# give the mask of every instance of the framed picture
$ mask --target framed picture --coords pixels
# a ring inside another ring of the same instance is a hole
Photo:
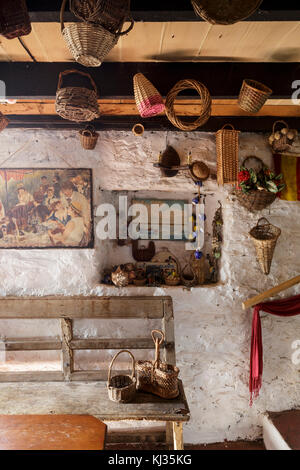
[[[29,249],[54,248],[90,248],[94,247],[92,189],[92,169],[33,169],[27,168],[25,169],[0,169],[0,248]]]

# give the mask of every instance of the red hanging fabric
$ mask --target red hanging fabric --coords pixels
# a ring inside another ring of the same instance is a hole
[[[260,310],[274,315],[286,317],[300,314],[300,295],[298,295],[293,297],[257,304],[254,308],[253,312],[251,345],[250,364],[250,377],[249,381],[250,401],[250,406],[251,406],[254,398],[258,397],[262,383],[263,363],[263,355],[262,336],[261,329]]]

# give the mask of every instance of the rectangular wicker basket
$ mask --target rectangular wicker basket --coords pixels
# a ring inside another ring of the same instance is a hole
[[[239,138],[239,131],[235,130],[231,124],[225,124],[216,134],[217,165],[217,181],[219,185],[223,185],[228,183],[233,185],[237,183],[238,179],[238,160]],[[225,127],[227,126],[231,127],[229,129]]]

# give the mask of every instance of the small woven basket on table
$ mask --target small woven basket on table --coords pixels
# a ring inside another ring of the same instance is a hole
[[[68,26],[64,26],[64,14],[66,2],[68,0],[63,0],[60,16],[61,26],[61,31],[65,41],[72,55],[77,62],[88,67],[99,67],[105,58],[117,43],[120,36],[128,33],[133,28],[133,19],[127,31],[122,32],[120,28],[117,32],[112,32],[100,23],[81,22],[69,24]]]
[[[217,24],[228,25],[233,24],[246,18],[253,14],[262,2],[262,0],[191,0],[192,5],[196,14],[212,24]]]
[[[152,330],[152,336],[155,346],[155,361],[136,361],[137,389],[143,391],[148,392],[166,399],[176,398],[179,395],[178,380],[179,369],[177,367],[160,361],[160,354],[159,349],[165,338],[163,332],[159,330]],[[156,332],[160,337],[160,338],[153,336]]]
[[[257,258],[263,273],[267,275],[269,274],[272,261],[273,255],[277,241],[281,233],[281,229],[269,223],[269,221],[265,218],[260,218],[258,221],[256,226],[252,228],[249,234],[253,241],[256,249]],[[264,224],[260,223],[264,220]]]
[[[178,82],[169,92],[166,98],[165,107],[166,105],[166,114],[171,123],[176,127],[184,131],[190,131],[194,130],[203,125],[207,122],[210,117],[211,113],[211,97],[209,92],[207,88],[201,83],[196,80],[192,79],[186,79]],[[176,115],[174,107],[174,103],[177,96],[180,92],[187,89],[195,89],[198,93],[200,97],[200,115],[195,121],[191,122],[187,122],[182,120]]]
[[[219,185],[223,185],[228,183],[233,184],[237,183],[238,179],[238,160],[239,138],[239,131],[235,130],[231,124],[225,124],[216,134],[217,165],[217,181]],[[230,128],[225,129],[228,125]]]
[[[158,91],[150,81],[143,75],[143,74],[139,73],[134,75],[133,81],[134,89],[134,94],[137,107],[140,115],[145,118],[157,115],[161,113],[165,110],[165,106],[162,97]]]
[[[242,190],[235,189],[234,193],[237,199],[240,204],[251,212],[263,210],[275,201],[277,194],[268,191],[264,189],[260,190],[251,190],[247,193],[243,193]],[[251,159],[255,159],[263,169],[263,164],[262,160],[257,157],[250,156],[243,161],[242,166],[246,166],[247,160]]]
[[[79,133],[80,141],[83,148],[87,150],[91,150],[95,148],[99,136],[97,132],[95,132],[95,128],[92,126],[86,126],[85,129],[80,130]]]
[[[272,91],[270,88],[263,84],[254,80],[248,79],[244,79],[240,92],[238,100],[238,104],[244,111],[252,113],[256,113],[262,108],[266,101],[272,93]]]
[[[13,39],[22,36],[30,34],[31,30],[31,25],[26,3],[26,0],[0,0],[0,34],[9,39]]]
[[[96,85],[91,76],[84,72],[77,70],[67,70],[59,74],[59,78],[55,104],[56,112],[65,119],[78,122],[92,121],[100,116],[99,108],[97,98],[98,98]],[[88,78],[93,88],[91,89],[80,86],[74,86],[62,87],[63,77],[70,74],[78,74]]]
[[[135,364],[135,360],[133,355],[130,351],[126,350],[121,350],[114,356],[110,364],[108,372],[108,377],[107,386],[109,399],[115,402],[122,403],[127,403],[133,400],[135,396],[136,392]],[[111,373],[112,367],[116,359],[120,354],[125,352],[130,355],[132,362],[132,371],[131,376],[127,375],[117,375],[111,378]]]

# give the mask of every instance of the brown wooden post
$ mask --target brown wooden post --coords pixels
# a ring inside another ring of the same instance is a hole
[[[163,330],[165,334],[165,339],[166,347],[164,350],[164,360],[169,364],[176,365],[175,348],[174,327],[174,323],[173,306],[171,298],[167,298],[164,302],[164,315],[162,320],[162,324]]]
[[[71,377],[73,370],[73,351],[70,346],[70,343],[73,337],[72,320],[67,318],[61,318],[62,338],[62,359],[63,371],[65,380],[69,381]]]

